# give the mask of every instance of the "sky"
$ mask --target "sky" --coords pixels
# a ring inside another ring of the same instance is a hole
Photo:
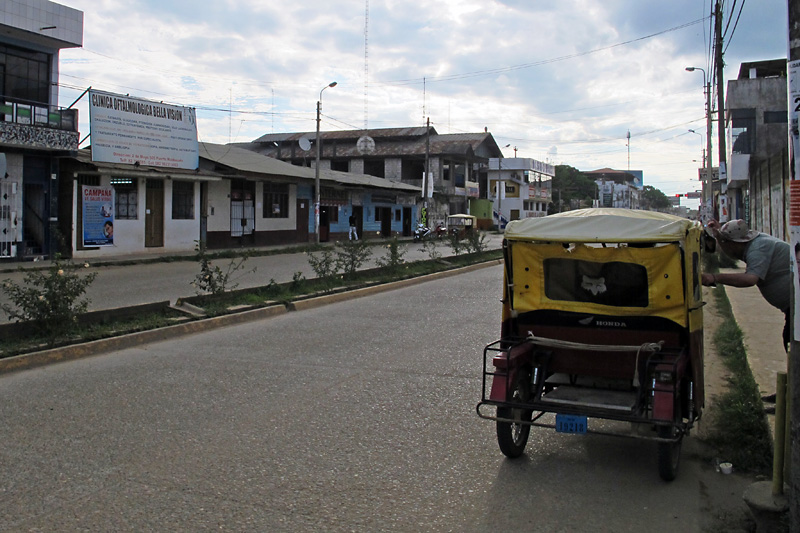
[[[706,125],[703,71],[686,72],[685,67],[696,66],[711,74],[712,0],[556,0],[332,0],[214,0],[61,0],[62,4],[84,11],[84,47],[60,52],[60,106],[70,106],[88,88],[196,108],[200,142],[249,142],[266,133],[315,131],[316,104],[322,95],[322,131],[423,126],[427,118],[439,134],[490,131],[506,157],[523,157],[590,170],[605,168],[643,170],[644,182],[671,196],[701,189],[697,170],[702,164]],[[725,80],[736,79],[741,62],[785,58],[788,46],[787,0],[723,0]],[[79,109],[81,138],[89,134],[87,96],[73,105]],[[716,130],[713,137],[713,165],[718,165]]]

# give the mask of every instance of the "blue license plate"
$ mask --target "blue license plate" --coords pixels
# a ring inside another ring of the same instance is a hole
[[[584,434],[587,432],[587,417],[583,416],[560,414],[556,414],[556,431],[561,433]]]

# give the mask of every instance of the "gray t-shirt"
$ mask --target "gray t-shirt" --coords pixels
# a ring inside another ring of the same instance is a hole
[[[762,232],[745,247],[744,260],[746,264],[746,273],[757,275],[759,279],[757,285],[762,295],[768,303],[782,311],[788,311],[791,301],[792,285],[790,259],[790,245],[784,241],[763,233]]]

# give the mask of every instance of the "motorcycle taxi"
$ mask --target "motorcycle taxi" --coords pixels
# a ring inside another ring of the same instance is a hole
[[[448,216],[446,220],[447,232],[460,238],[464,238],[466,234],[477,228],[477,217],[465,214],[454,214]]]
[[[671,215],[647,211],[602,208],[577,210],[539,218],[531,218],[509,222],[504,235],[504,280],[500,339],[484,347],[482,397],[476,408],[479,417],[495,421],[498,442],[501,452],[512,459],[523,454],[532,426],[550,428],[561,433],[623,435],[657,442],[658,472],[665,481],[677,476],[682,440],[702,414],[704,405],[701,252],[707,238],[700,223]]]

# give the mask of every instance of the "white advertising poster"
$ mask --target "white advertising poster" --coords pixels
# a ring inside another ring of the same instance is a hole
[[[91,90],[89,94],[90,128],[93,161],[188,169],[197,169],[199,159],[195,109]]]
[[[83,246],[114,246],[114,191],[113,187],[81,186],[81,192],[82,198]]]

